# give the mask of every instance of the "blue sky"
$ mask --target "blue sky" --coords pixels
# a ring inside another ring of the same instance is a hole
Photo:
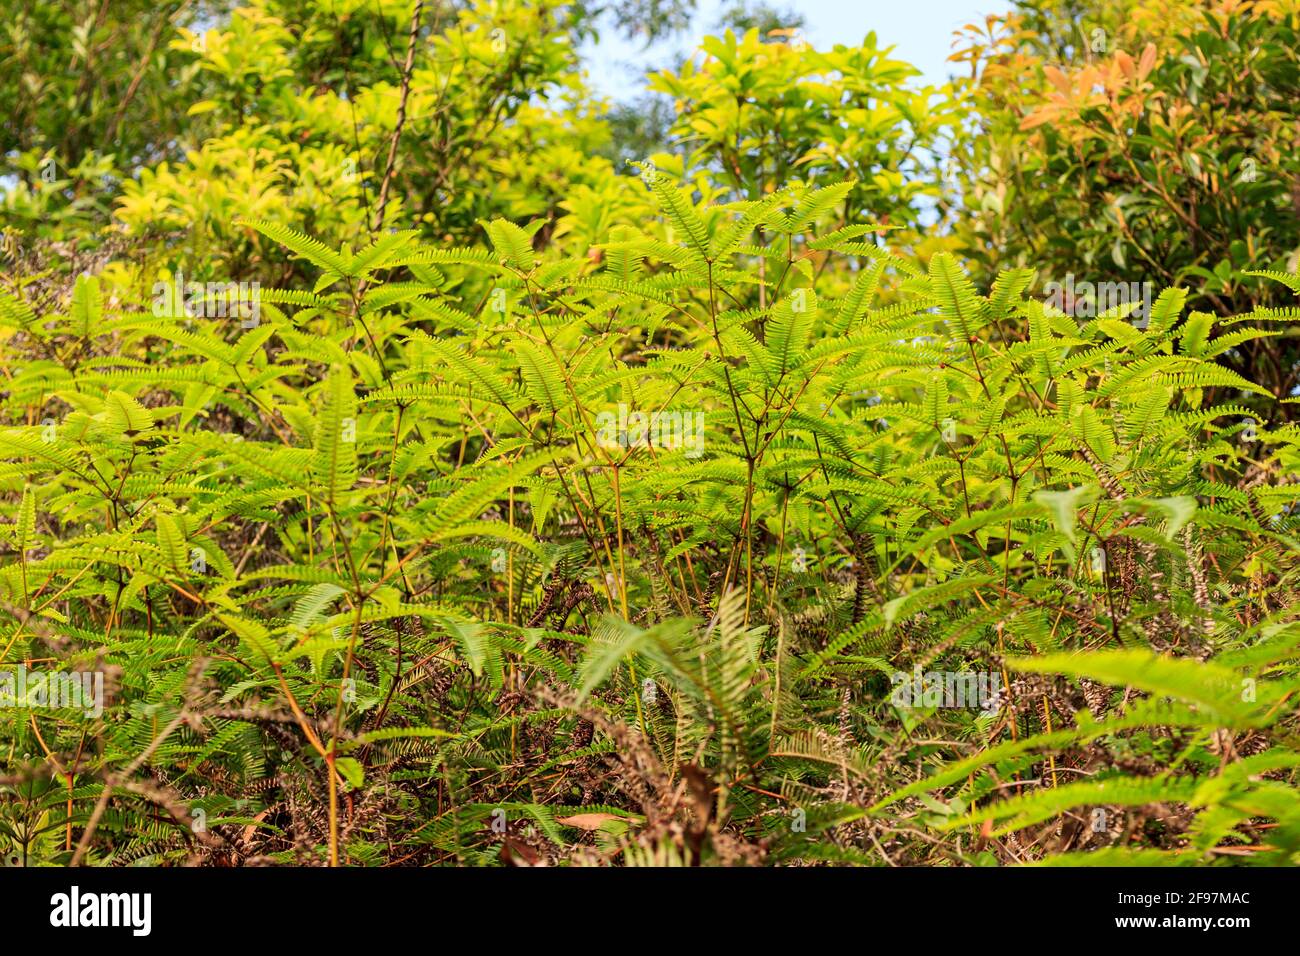
[[[910,62],[922,71],[926,84],[945,81],[952,65],[944,62],[950,53],[953,29],[1009,7],[1009,0],[788,0],[771,4],[779,9],[793,9],[805,16],[805,39],[818,49],[827,49],[838,43],[851,44],[859,42],[870,30],[875,30],[882,46],[895,45],[895,56]],[[678,38],[658,43],[645,50],[640,42],[627,42],[613,30],[603,30],[599,44],[589,44],[583,51],[594,90],[617,101],[633,98],[642,86],[638,75],[646,66],[665,67],[674,52],[691,52],[729,4],[722,0],[698,0],[697,13],[690,31]]]

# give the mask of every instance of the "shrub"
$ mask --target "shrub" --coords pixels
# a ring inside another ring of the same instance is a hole
[[[489,247],[439,248],[401,230],[354,248],[330,246],[279,223],[245,222],[317,276],[310,289],[257,289],[257,318],[215,293],[189,299],[86,276],[50,308],[34,308],[21,277],[0,298],[5,360],[3,635],[11,659],[104,675],[103,714],[66,707],[0,711],[9,764],[0,833],[27,862],[629,862],[1294,862],[1300,843],[1294,736],[1296,429],[1255,420],[1243,397],[1272,398],[1215,358],[1271,333],[1279,313],[1187,314],[1185,289],[1162,291],[1142,328],[1126,320],[1131,304],[1085,323],[1025,294],[1034,272],[1006,270],[981,295],[952,255],[937,253],[924,268],[879,246],[871,226],[827,223],[853,185],[780,188],[752,200],[712,206],[650,171],[626,189],[649,189],[665,220],[574,256],[534,250],[535,231],[500,219],[483,224]]]

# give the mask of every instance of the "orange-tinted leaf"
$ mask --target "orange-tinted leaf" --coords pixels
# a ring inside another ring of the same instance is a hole
[[[1058,108],[1054,106],[1046,106],[1027,115],[1021,122],[1019,128],[1023,131],[1032,129],[1045,124],[1055,119],[1059,112]]]
[[[1057,89],[1061,93],[1068,96],[1071,91],[1071,83],[1069,77],[1061,70],[1054,66],[1047,66],[1044,71],[1047,78]]]
[[[1157,53],[1157,49],[1154,43],[1148,43],[1143,52],[1139,62],[1138,71],[1139,79],[1144,80],[1149,74],[1155,66]]]

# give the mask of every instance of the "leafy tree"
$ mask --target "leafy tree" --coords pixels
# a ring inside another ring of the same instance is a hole
[[[797,174],[812,183],[825,176],[853,176],[860,184],[857,207],[844,208],[844,222],[855,224],[865,217],[876,223],[903,226],[915,225],[920,198],[938,196],[937,181],[929,178],[933,156],[961,119],[958,109],[932,101],[933,90],[913,89],[907,82],[919,72],[882,49],[873,33],[859,46],[820,52],[805,43],[765,43],[754,28],[740,37],[731,32],[703,40],[700,62],[688,61],[677,75],[664,71],[652,77],[651,88],[672,96],[679,106],[673,134],[690,149],[689,165],[708,169],[712,179],[738,197],[770,192]]]
[[[953,58],[970,66],[973,76],[965,85],[979,119],[976,134],[960,140],[953,155],[962,185],[948,196],[963,207],[957,223],[963,251],[988,274],[1011,263],[1036,266],[1045,281],[1074,275],[1092,282],[1137,281],[1190,287],[1192,304],[1221,316],[1289,302],[1283,290],[1250,274],[1253,269],[1294,270],[1300,260],[1300,167],[1294,150],[1295,120],[1292,92],[1300,81],[1300,16],[1293,4],[1236,2],[1145,4],[1127,0],[1083,4],[1045,0],[1026,0],[1011,14],[967,27],[966,44]],[[1286,397],[1297,385],[1295,349],[1286,341],[1267,340],[1224,357],[1239,372],[1254,372],[1276,397]]]
[[[791,9],[779,9],[765,3],[755,3],[735,2],[725,9],[719,19],[714,31],[720,33],[729,30],[742,35],[751,29],[757,30],[760,36],[778,42],[797,41],[800,33],[806,25],[806,18]]]

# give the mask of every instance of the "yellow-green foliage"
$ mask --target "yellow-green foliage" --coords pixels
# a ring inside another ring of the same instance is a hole
[[[540,825],[511,852],[565,858],[669,841],[675,776],[702,774],[718,789],[698,852],[721,862],[800,859],[875,862],[997,859],[986,840],[1027,830],[1037,835],[1027,859],[1102,843],[1210,860],[1225,847],[1252,846],[1257,860],[1288,861],[1300,836],[1287,703],[1296,686],[1291,554],[1295,431],[1261,428],[1238,441],[1251,383],[1184,347],[1179,291],[1161,294],[1146,329],[1077,320],[1023,295],[1028,276],[1008,273],[984,296],[946,253],[924,269],[862,241],[862,229],[826,229],[821,191],[784,188],[761,202],[705,207],[659,173],[649,185],[676,242],[629,230],[595,256],[534,255],[529,230],[498,219],[484,225],[490,249],[430,247],[406,231],[350,253],[273,223],[249,223],[317,270],[314,295],[267,292],[258,323],[145,313],[141,302],[105,302],[99,283],[82,281],[67,313],[35,314],[6,292],[9,425],[0,438],[15,514],[1,579],[11,660],[47,658],[121,674],[112,702],[96,722],[60,710],[7,724],[13,747],[65,759],[85,734],[103,741],[73,790],[72,832],[79,834],[108,774],[121,772],[162,724],[170,730],[151,756],[180,810],[202,808],[212,826],[202,852],[244,855],[233,834],[252,819],[266,853],[370,860],[376,833],[436,860],[489,861],[501,847],[491,812]],[[175,858],[197,848],[182,822],[139,829],[147,795],[100,822],[89,852],[100,862]],[[982,709],[896,706],[890,674],[976,670],[1013,682]],[[64,787],[30,764],[50,824],[41,853],[60,860]],[[1097,806],[1125,821],[1123,836],[1068,825]],[[362,820],[315,815],[330,790],[346,790]],[[781,238],[774,262],[751,243],[754,231]],[[891,836],[903,826],[933,830],[933,846]],[[854,267],[873,278],[845,287]]]
[[[649,864],[1073,865],[1298,863],[1296,464],[1291,334],[1300,275],[1254,232],[1215,288],[1195,284],[1218,266],[1177,266],[1140,316],[1129,301],[1087,317],[1036,290],[1074,259],[1054,225],[1037,262],[1031,213],[988,203],[947,229],[956,198],[933,175],[942,140],[993,179],[1023,116],[998,116],[996,144],[965,141],[969,104],[945,90],[921,94],[875,40],[823,52],[752,31],[708,39],[696,60],[652,79],[675,113],[652,155],[610,157],[611,137],[577,70],[576,48],[592,24],[545,3],[299,5],[251,0],[204,34],[124,5],[97,30],[122,61],[79,86],[45,78],[45,111],[5,141],[22,175],[5,189],[0,300],[0,696],[12,672],[87,672],[102,679],[102,708],[29,698],[0,705],[0,855],[30,863]],[[80,20],[47,4],[19,19],[13,55],[48,71]],[[1246,281],[1275,291],[1234,309],[1214,292]],[[1062,150],[1025,162],[1068,185]],[[1141,142],[1140,169],[1172,169],[1172,154]],[[1099,243],[1091,221],[1075,258],[1095,265]],[[54,183],[36,172],[47,151],[62,162]],[[1139,65],[1174,85],[1179,66]],[[961,201],[984,202],[970,177]]]

